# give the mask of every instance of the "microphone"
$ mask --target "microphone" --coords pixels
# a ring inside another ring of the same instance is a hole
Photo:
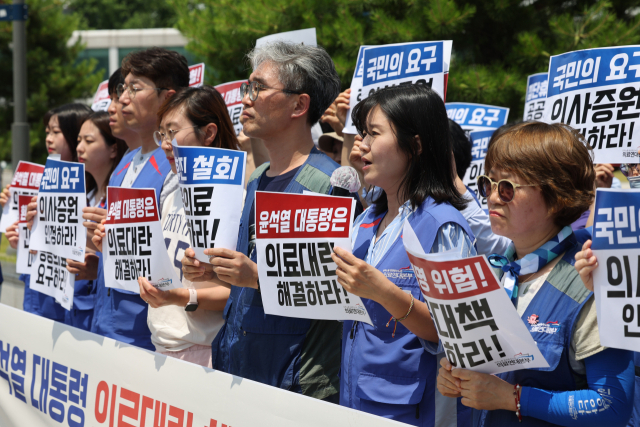
[[[351,193],[357,192],[361,186],[357,172],[353,167],[347,166],[342,166],[336,169],[335,169],[330,178],[330,183],[333,188],[330,194],[336,196],[349,197]]]

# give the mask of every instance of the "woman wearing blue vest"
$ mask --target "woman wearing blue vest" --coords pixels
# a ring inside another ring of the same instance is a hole
[[[339,282],[350,292],[362,297],[374,325],[345,320],[343,331],[340,394],[339,404],[416,426],[450,426],[469,425],[469,411],[458,412],[456,399],[444,398],[436,393],[437,356],[424,350],[419,337],[437,344],[438,337],[403,245],[401,233],[404,221],[408,219],[426,252],[438,252],[459,248],[466,254],[475,254],[472,244],[473,236],[460,211],[467,204],[456,189],[450,134],[446,111],[441,97],[424,84],[385,88],[365,99],[354,108],[352,115],[354,123],[364,138],[360,148],[365,183],[383,189],[371,206],[357,219],[353,229],[353,255],[336,247],[333,258],[338,266]]]
[[[474,408],[473,421],[475,426],[625,426],[633,405],[634,366],[631,352],[601,347],[593,294],[584,287],[579,275],[573,266],[580,247],[570,226],[591,203],[594,196],[595,171],[583,137],[576,131],[564,125],[527,122],[512,127],[497,137],[488,150],[485,162],[486,176],[479,177],[478,187],[482,196],[487,198],[493,233],[511,238],[513,243],[503,256],[493,255],[489,259],[502,273],[502,283],[523,321],[549,365],[548,368],[525,369],[496,375],[489,375],[452,367],[446,359],[441,360],[438,388],[446,396],[462,396],[462,404]]]

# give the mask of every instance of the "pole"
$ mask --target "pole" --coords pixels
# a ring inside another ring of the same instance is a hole
[[[30,160],[30,149],[29,126],[27,119],[27,75],[26,52],[26,19],[13,19],[13,91],[14,113],[14,121],[11,128],[12,132],[12,163],[14,170],[20,160]],[[13,4],[22,6],[25,0],[13,0]]]

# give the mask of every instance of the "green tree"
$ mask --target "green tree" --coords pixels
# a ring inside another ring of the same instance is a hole
[[[453,39],[453,54],[446,100],[485,103],[510,107],[512,121],[522,116],[527,75],[547,70],[550,56],[576,49],[638,43],[640,39],[640,18],[637,1],[623,0],[618,1],[576,0],[565,2],[554,0],[254,0],[167,0],[174,6],[178,19],[177,26],[191,41],[186,47],[204,59],[208,67],[208,81],[215,84],[248,77],[248,68],[243,56],[255,43],[255,39],[269,34],[311,27],[317,28],[318,42],[329,52],[334,60],[344,88],[349,87],[359,46],[404,42]]]
[[[176,20],[175,10],[164,0],[154,1],[152,7],[148,1],[140,0],[70,0],[67,5],[69,10],[82,16],[83,26],[89,29],[124,29],[147,28],[163,28],[174,27]]]
[[[44,145],[45,134],[42,119],[45,113],[51,108],[80,99],[92,96],[103,73],[95,71],[95,61],[76,62],[79,52],[84,48],[79,44],[69,47],[67,43],[73,30],[78,27],[79,19],[77,15],[63,13],[63,2],[58,0],[29,0],[29,16],[27,22],[27,88],[28,92],[27,109],[28,120],[31,126],[30,139],[32,161],[44,162],[47,155]],[[10,46],[12,39],[12,23],[3,21],[0,25],[0,90],[0,122],[4,132],[0,133],[0,158],[10,161],[11,151],[11,124],[13,120],[13,86],[12,53]]]

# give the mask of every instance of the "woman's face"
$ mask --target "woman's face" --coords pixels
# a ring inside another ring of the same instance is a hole
[[[78,162],[85,164],[86,171],[95,177],[97,172],[103,169],[110,170],[113,160],[116,156],[116,145],[108,146],[98,128],[91,120],[87,120],[83,124],[79,132],[77,150]],[[107,159],[111,160],[108,162],[104,161]]]
[[[390,122],[380,108],[376,107],[370,112],[368,120],[368,131],[359,147],[363,164],[363,171],[364,179],[367,184],[382,188],[389,195],[396,194],[400,184],[405,176],[408,165],[407,156],[400,150]]]
[[[498,235],[504,236],[512,240],[517,248],[536,244],[539,240],[552,233],[558,228],[555,224],[553,215],[549,213],[546,203],[538,186],[516,188],[511,202],[506,203],[501,200],[498,195],[497,187],[494,185],[491,193],[487,200],[492,231]],[[492,168],[488,175],[495,183],[505,178],[517,184],[525,185],[529,184],[517,175],[497,168]]]
[[[68,144],[59,126],[58,117],[57,115],[53,115],[50,119],[48,124],[46,127],[46,138],[45,140],[47,149],[49,154],[59,154],[62,161],[72,161],[73,157]]]
[[[180,107],[169,112],[163,116],[159,129],[160,132],[165,135],[161,146],[171,166],[172,172],[177,173],[173,151],[171,142],[174,137],[179,146],[203,146],[204,142],[197,134],[193,124],[184,114]]]

